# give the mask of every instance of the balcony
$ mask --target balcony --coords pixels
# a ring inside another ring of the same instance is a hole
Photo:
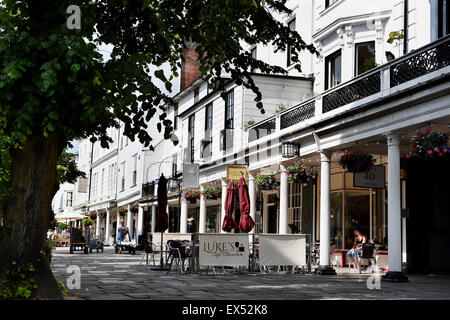
[[[277,116],[272,117],[258,123],[249,128],[248,142],[261,142],[265,136],[270,138],[280,136],[309,126],[359,108],[371,102],[394,95],[411,87],[433,79],[449,73],[447,70],[442,70],[450,65],[450,35],[428,45],[413,51],[406,55],[362,74],[355,78],[330,89],[300,104],[289,109]],[[434,75],[429,74],[441,70]]]

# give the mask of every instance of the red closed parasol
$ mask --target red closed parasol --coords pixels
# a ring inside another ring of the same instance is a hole
[[[156,226],[156,231],[159,232],[163,233],[168,227],[168,215],[166,211],[167,211],[167,181],[163,174],[161,176],[158,182],[158,187],[157,191],[158,199],[158,211],[155,228]]]
[[[239,188],[239,197],[241,216],[240,220],[239,227],[243,232],[250,232],[253,228],[255,224],[252,218],[249,214],[250,210],[250,205],[248,187],[244,177],[241,177],[238,184]]]
[[[222,230],[229,232],[233,229],[237,227],[236,223],[232,216],[234,208],[234,201],[235,201],[234,197],[235,189],[234,182],[230,180],[229,186],[228,184],[225,202],[225,215],[222,227]]]

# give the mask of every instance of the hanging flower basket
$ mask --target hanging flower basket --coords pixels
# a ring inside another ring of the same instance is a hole
[[[298,163],[297,163],[293,166],[289,167],[287,171],[287,175],[289,180],[294,182],[295,183],[307,183],[311,182],[315,183],[317,180],[317,175],[318,175],[317,171],[301,162],[300,162]]]
[[[208,187],[204,189],[202,193],[205,197],[207,199],[211,200],[215,200],[221,197],[221,192],[222,194],[221,188],[216,187],[212,186],[213,187]]]
[[[200,192],[196,190],[188,190],[185,194],[185,199],[186,197],[187,201],[193,204],[195,204],[197,199],[201,198],[200,197]]]
[[[255,179],[255,184],[258,189],[263,190],[275,190],[278,188],[279,184],[279,182],[275,180],[275,177],[270,175],[258,175]]]
[[[419,132],[417,136],[412,137],[410,144],[410,152],[406,154],[406,158],[419,159],[436,159],[447,158],[449,157],[448,136],[437,131],[431,131],[430,129],[426,129]]]
[[[361,151],[354,150],[349,152],[345,152],[340,159],[340,164],[342,168],[354,173],[365,172],[372,168],[376,161],[371,154],[361,152]]]

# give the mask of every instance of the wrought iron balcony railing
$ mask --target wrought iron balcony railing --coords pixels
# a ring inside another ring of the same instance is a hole
[[[319,94],[308,100],[283,112],[278,116],[274,116],[258,123],[249,128],[248,143],[252,142],[279,131],[283,131],[292,126],[302,123],[307,120],[317,118],[319,122],[321,116],[335,110],[353,103],[352,108],[368,101],[364,98],[372,97],[376,99],[393,93],[404,88],[398,86],[443,68],[450,66],[450,34],[436,41],[389,62],[364,73],[348,81]]]

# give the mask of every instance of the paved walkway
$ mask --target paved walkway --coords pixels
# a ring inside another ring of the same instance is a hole
[[[380,289],[368,289],[367,280],[370,274],[347,273],[341,269],[337,276],[322,276],[306,274],[276,274],[268,275],[258,274],[254,275],[246,274],[207,275],[191,274],[180,275],[176,270],[168,275],[161,271],[154,271],[140,263],[143,253],[139,250],[136,255],[124,254],[115,254],[113,248],[107,247],[103,253],[84,254],[80,251],[69,255],[69,248],[62,247],[53,252],[52,268],[56,278],[64,281],[74,279],[74,271],[67,270],[69,266],[81,272],[80,283],[80,289],[69,290],[69,294],[83,299],[116,299],[120,300],[133,299],[162,299],[177,300],[181,299],[212,300],[232,299],[237,300],[262,300],[345,299],[450,299],[450,275],[409,275],[410,283],[394,283],[380,282]]]

